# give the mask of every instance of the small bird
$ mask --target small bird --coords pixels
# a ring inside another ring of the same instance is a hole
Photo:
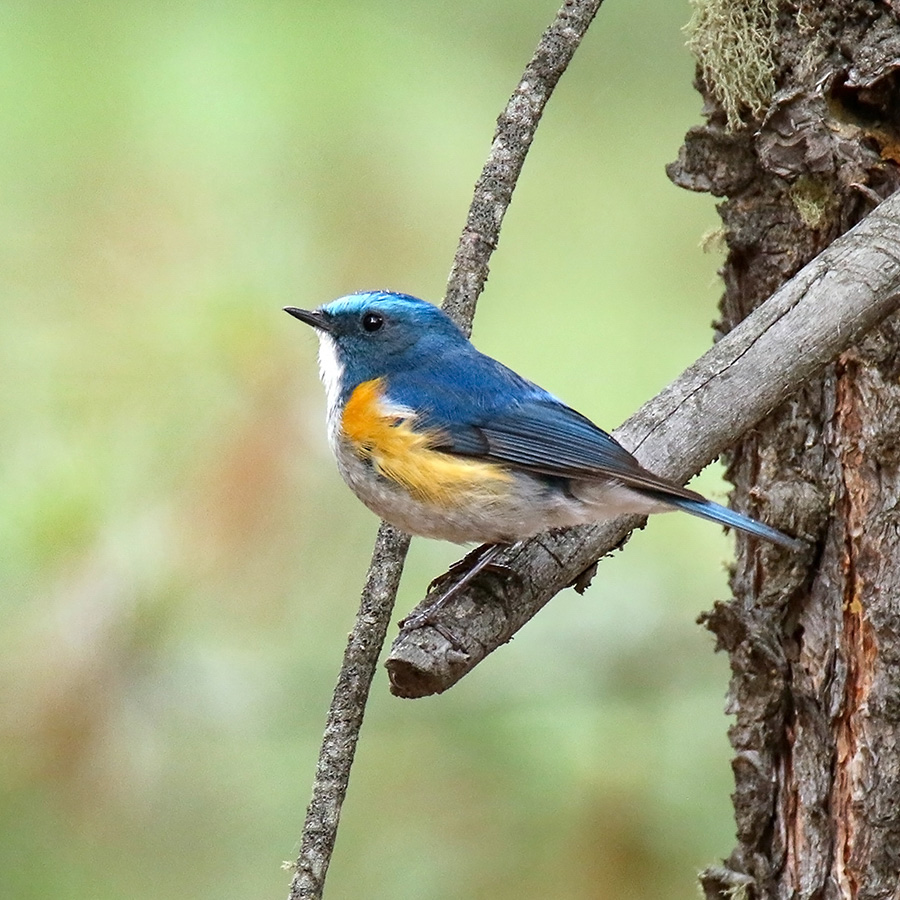
[[[284,310],[314,328],[318,334],[320,375],[326,389],[328,439],[343,478],[363,503],[385,520],[410,534],[462,543],[511,544],[551,529],[603,521],[625,514],[650,514],[678,509],[798,551],[802,542],[648,471],[609,434],[545,390],[475,348],[458,327],[440,308],[407,294],[371,290],[346,296],[312,311],[289,307]]]

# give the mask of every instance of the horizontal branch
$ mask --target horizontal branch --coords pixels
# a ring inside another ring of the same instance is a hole
[[[900,192],[879,205],[866,219],[838,239],[614,433],[617,439],[649,469],[680,483],[697,473],[831,361],[900,307]],[[582,580],[597,560],[621,545],[642,519],[630,516],[602,524],[540,535],[501,558],[513,577],[486,572],[456,594],[433,616],[435,624],[401,631],[386,662],[394,695],[416,698],[445,691],[518,630],[559,591]],[[446,574],[412,614],[424,608],[457,577]],[[802,525],[789,519],[797,511],[771,509],[774,525]]]

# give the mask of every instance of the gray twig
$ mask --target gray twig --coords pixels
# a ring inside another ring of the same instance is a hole
[[[697,472],[795,392],[812,376],[900,307],[900,191],[824,251],[654,399],[646,404],[614,434],[648,469],[680,482]],[[599,559],[620,545],[641,520],[634,517],[540,536],[502,558],[511,575],[504,579],[493,573],[480,576],[431,615],[434,625],[400,631],[386,663],[393,693],[409,698],[445,691],[518,630],[559,591],[572,584],[584,587],[583,574]],[[797,476],[787,476],[782,495],[756,499],[767,506],[764,518],[785,529],[812,538],[827,501],[810,497],[814,489]],[[453,582],[439,578],[441,593]],[[432,602],[428,596],[416,610]],[[765,552],[786,553],[776,547]],[[452,645],[443,635],[453,635]]]
[[[290,898],[320,898],[334,845],[341,811],[371,683],[384,642],[410,541],[409,536],[384,522],[379,529],[355,624],[350,634],[329,711],[317,765],[311,800],[307,810],[302,836],[301,847],[290,891]]]
[[[341,808],[346,792],[370,686],[388,627],[410,538],[383,522],[379,530],[355,625],[350,635],[329,711],[289,897],[293,900],[320,900],[336,838]],[[448,281],[443,307],[469,334],[478,297],[488,277],[488,261],[497,243],[500,227],[544,108],[603,0],[566,0],[540,41],[498,123],[491,150],[476,187]]]
[[[498,121],[490,153],[477,183],[449,277],[443,307],[469,335],[477,300],[488,278],[490,257],[496,246],[503,219],[544,109],[558,81],[566,69],[603,0],[566,0],[541,38],[533,56]]]

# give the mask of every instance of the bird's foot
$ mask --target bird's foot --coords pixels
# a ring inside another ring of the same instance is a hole
[[[512,574],[512,570],[505,564],[493,561],[493,557],[499,554],[492,552],[497,548],[504,548],[509,545],[484,543],[474,548],[461,559],[456,561],[449,566],[446,572],[439,575],[431,581],[428,587],[429,593],[446,583],[451,584],[455,583],[458,578],[460,582],[465,583],[473,577],[470,573],[478,566],[477,572],[493,572],[502,576],[508,576]],[[482,558],[490,554],[490,558],[481,563]],[[448,589],[448,595],[452,589]]]
[[[426,626],[432,627],[457,649],[462,649],[458,641],[436,617],[436,613],[451,599],[472,583],[475,577],[485,572],[492,572],[506,578],[519,577],[509,566],[497,561],[497,556],[510,545],[504,544],[485,544],[476,548],[459,561],[453,564],[448,571],[434,580],[429,587],[429,591],[449,580],[461,574],[447,589],[423,609],[409,615],[399,623],[401,630],[413,630]]]

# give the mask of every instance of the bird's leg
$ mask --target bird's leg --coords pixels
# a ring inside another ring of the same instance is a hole
[[[399,623],[402,629],[414,629],[427,625],[435,626],[435,613],[464,588],[470,584],[476,576],[485,571],[492,570],[507,574],[511,572],[510,568],[496,562],[496,558],[505,550],[514,545],[497,543],[481,545],[451,567],[448,574],[458,571],[470,564],[465,573],[442,594],[424,609],[407,617]],[[453,644],[457,643],[441,626],[438,631]],[[437,579],[433,584],[441,579]]]
[[[488,543],[478,545],[466,554],[463,558],[452,563],[445,572],[433,579],[428,588],[429,593],[445,582],[451,582],[458,577],[462,577],[464,573],[469,572],[485,554],[489,553],[497,546],[507,546]],[[490,569],[498,565],[487,562],[486,567]],[[506,569],[501,563],[498,568]]]

